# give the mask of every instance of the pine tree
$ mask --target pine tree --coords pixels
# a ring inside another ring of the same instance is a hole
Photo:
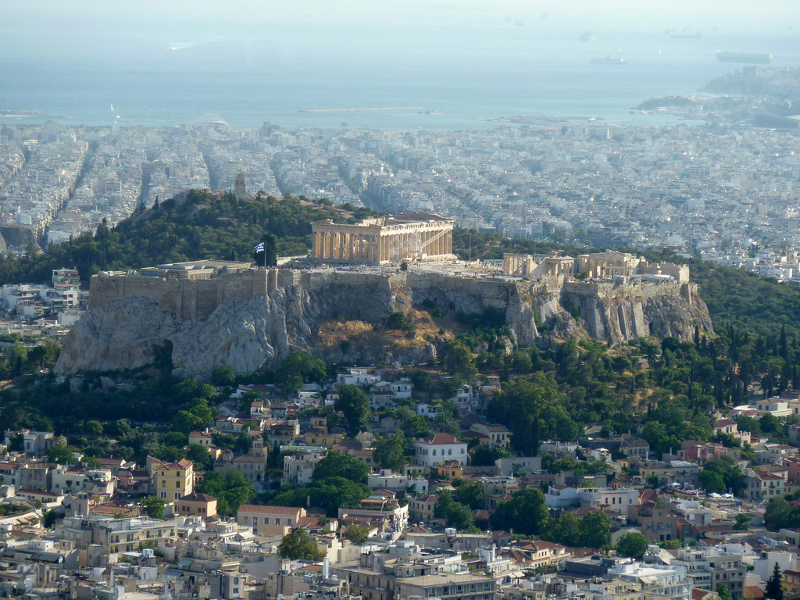
[[[783,589],[781,584],[782,576],[781,569],[776,561],[772,575],[767,582],[765,592],[765,597],[774,600],[783,600]]]
[[[785,329],[785,325],[782,325],[780,336],[780,357],[787,361],[788,358],[788,342]]]

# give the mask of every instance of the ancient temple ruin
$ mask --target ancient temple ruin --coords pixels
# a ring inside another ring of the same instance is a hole
[[[609,250],[609,251],[580,255],[576,258],[559,255],[558,251],[543,255],[504,254],[503,263],[503,271],[505,275],[536,279],[552,276],[569,276],[580,275],[589,280],[628,280],[634,278],[651,281],[661,281],[672,280],[679,283],[689,283],[690,274],[688,266],[669,263],[650,263],[643,257],[638,257],[631,254]]]
[[[410,260],[452,259],[452,237],[454,220],[436,215],[418,212],[368,219],[356,224],[336,224],[331,219],[312,223],[312,258],[329,262],[364,263],[383,263]]]

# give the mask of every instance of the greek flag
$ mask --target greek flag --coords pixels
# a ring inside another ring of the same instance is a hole
[[[265,251],[265,246],[263,242],[260,243],[254,247],[256,253],[260,253]]]

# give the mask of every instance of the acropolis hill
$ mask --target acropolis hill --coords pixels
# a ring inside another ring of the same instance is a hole
[[[446,236],[453,222],[422,213],[415,216],[422,227],[416,231],[411,216],[360,225],[315,224],[315,245],[311,257],[268,270],[237,262],[207,261],[162,265],[132,273],[104,273],[91,278],[90,309],[67,337],[55,371],[60,374],[139,368],[170,352],[177,375],[205,378],[216,365],[229,365],[239,374],[274,367],[294,349],[308,350],[331,362],[420,362],[433,358],[447,339],[429,313],[439,307],[443,316],[493,311],[504,316],[511,338],[523,347],[553,339],[588,336],[616,343],[649,335],[690,339],[696,326],[711,331],[711,321],[685,266],[652,264],[628,254],[609,252],[571,257],[560,255],[506,255],[503,261],[460,262],[453,255]],[[409,335],[384,331],[390,312],[399,310],[432,324],[424,334]],[[357,331],[346,345],[330,341]],[[350,238],[366,232],[370,237]]]

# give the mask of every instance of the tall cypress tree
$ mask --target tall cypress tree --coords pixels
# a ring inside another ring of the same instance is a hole
[[[777,562],[774,565],[773,573],[767,582],[765,592],[765,597],[774,600],[783,600],[784,595],[781,583],[782,579],[782,575],[781,570]]]

